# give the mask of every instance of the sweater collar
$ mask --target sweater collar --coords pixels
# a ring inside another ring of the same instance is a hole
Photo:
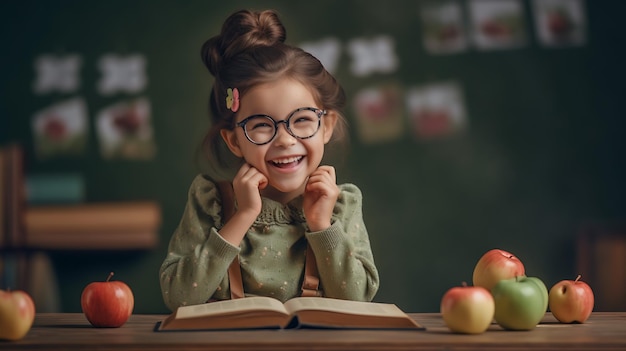
[[[303,198],[302,196],[298,196],[285,205],[281,203],[265,197],[262,197],[262,208],[260,213],[255,222],[266,224],[270,224],[274,223],[279,224],[301,223],[306,222],[302,208]]]

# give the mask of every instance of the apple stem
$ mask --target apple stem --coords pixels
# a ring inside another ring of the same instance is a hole
[[[467,287],[467,283],[464,281],[461,283],[462,287]]]
[[[577,282],[581,279],[581,275],[580,274],[576,277],[575,282]]]
[[[109,282],[112,277],[113,277],[114,273],[115,272],[110,272],[106,280],[106,282]]]

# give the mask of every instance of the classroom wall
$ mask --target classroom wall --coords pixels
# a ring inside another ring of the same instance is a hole
[[[575,277],[575,237],[585,225],[622,222],[626,218],[625,187],[623,88],[626,74],[621,22],[626,3],[606,0],[584,2],[587,39],[580,45],[547,48],[537,40],[530,1],[521,1],[527,42],[517,48],[481,50],[469,43],[465,50],[449,54],[433,54],[424,47],[420,7],[425,1],[254,1],[52,1],[1,2],[2,76],[0,83],[0,143],[21,142],[26,149],[27,174],[80,173],[86,182],[86,202],[155,199],[162,207],[163,222],[157,249],[137,252],[51,252],[51,257],[58,280],[63,312],[79,312],[81,289],[91,281],[104,279],[110,270],[133,288],[137,313],[165,313],[158,281],[158,269],[167,251],[167,243],[180,218],[190,182],[201,169],[197,161],[197,149],[209,124],[206,109],[212,78],[202,64],[198,53],[204,40],[217,33],[224,18],[238,8],[278,8],[287,30],[289,44],[312,43],[333,37],[341,47],[334,72],[350,98],[346,113],[350,126],[350,144],[343,157],[333,157],[340,182],[356,183],[364,193],[364,215],[382,282],[376,301],[392,302],[411,312],[438,312],[441,296],[450,287],[471,281],[474,264],[484,252],[496,247],[515,253],[525,264],[528,275],[540,277],[548,285]],[[387,140],[375,142],[364,140],[355,108],[355,96],[369,87],[392,86],[403,100],[412,89],[442,82],[454,82],[461,92],[460,105],[464,110],[464,124],[444,137],[416,138],[404,110],[397,113],[402,122],[400,132]],[[106,106],[135,97],[146,97],[150,102],[156,154],[147,160],[105,159],[101,154],[94,124],[96,113]],[[37,110],[77,95],[86,101],[90,124],[84,154],[39,158],[30,121]],[[146,58],[147,85],[138,91],[102,95],[97,88],[99,59],[110,52],[121,56],[139,53]],[[80,87],[71,92],[34,93],[35,60],[43,54],[62,55],[81,55]],[[369,40],[382,36],[392,39],[398,64],[392,69],[356,75],[348,45],[359,39]]]

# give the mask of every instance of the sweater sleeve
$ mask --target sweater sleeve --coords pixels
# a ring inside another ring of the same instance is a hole
[[[170,240],[167,255],[160,268],[160,285],[164,301],[168,308],[173,311],[180,306],[204,303],[214,295],[221,295],[228,296],[228,279],[226,274],[228,267],[240,249],[225,241],[216,231],[223,225],[221,217],[222,209],[220,194],[214,182],[200,175],[193,180],[188,193],[188,198],[182,218]]]
[[[362,216],[362,192],[353,184],[344,184],[340,186],[341,192],[336,204],[333,216],[333,222],[329,228],[323,231],[306,233],[306,236],[315,255],[322,288],[326,297],[364,301],[371,301],[378,290],[379,282],[378,272],[374,262],[368,235]]]

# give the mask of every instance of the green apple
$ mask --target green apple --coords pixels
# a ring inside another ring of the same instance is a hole
[[[462,286],[453,287],[446,292],[441,300],[440,311],[443,319],[445,323],[452,332],[470,334],[479,334],[485,332],[493,320],[494,312],[494,299],[488,290],[482,287],[467,286],[464,282]]]
[[[531,330],[539,323],[546,313],[548,305],[548,292],[544,283],[539,278],[533,277],[519,276],[514,278],[499,281],[493,288],[491,292],[494,298],[495,306],[495,313],[494,317],[496,321],[501,327],[511,330]]]
[[[26,292],[18,290],[14,291],[6,291],[0,290],[0,339],[11,340],[18,340],[23,338],[29,331],[33,323],[35,315],[35,307],[32,298]]]

